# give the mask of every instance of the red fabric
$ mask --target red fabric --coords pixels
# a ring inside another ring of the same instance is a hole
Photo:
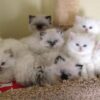
[[[25,87],[19,84],[14,81],[10,83],[4,83],[0,82],[0,93],[4,92],[8,90],[13,89],[23,88]]]

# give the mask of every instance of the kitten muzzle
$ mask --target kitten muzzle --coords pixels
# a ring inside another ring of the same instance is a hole
[[[46,25],[41,23],[40,25],[40,23],[36,25],[36,28],[39,30],[44,30],[46,27]]]
[[[48,41],[48,42],[51,47],[55,47],[53,46],[57,43],[56,39],[55,41]]]
[[[69,78],[69,76],[71,76],[68,72],[67,74],[63,71],[61,71],[61,80],[68,80]]]

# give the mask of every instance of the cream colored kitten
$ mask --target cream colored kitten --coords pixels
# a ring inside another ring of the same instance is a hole
[[[51,16],[41,16],[43,15],[39,16],[35,16],[29,15],[29,29],[32,30],[30,31],[34,33],[34,31],[41,31],[51,26]]]
[[[0,82],[10,82],[14,80],[18,83],[19,83],[26,86],[36,82],[36,72],[38,72],[34,68],[35,64],[34,61],[35,61],[33,56],[32,55],[30,51],[27,51],[25,55],[21,56],[15,56],[17,55],[13,52],[12,48],[5,47],[7,48],[4,47],[6,46],[2,47],[4,46],[0,46]]]
[[[82,73],[85,78],[87,78],[89,74],[89,78],[90,77],[94,77],[94,67],[92,63],[91,62],[93,52],[95,45],[95,41],[94,37],[86,34],[80,34],[76,33],[78,34],[72,32],[69,34],[69,38],[67,42],[66,43],[65,48],[65,52],[68,56],[82,64],[86,66],[83,67]]]
[[[31,36],[23,39],[21,40],[22,42],[27,44],[29,47],[29,49],[35,53],[40,54],[46,52],[48,52],[52,50],[59,50],[59,48],[61,48],[64,43],[63,33],[58,29],[54,28],[49,28],[51,29],[47,29],[43,31],[38,34],[34,35],[36,36]]]

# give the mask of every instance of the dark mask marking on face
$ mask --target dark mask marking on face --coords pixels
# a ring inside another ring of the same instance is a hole
[[[61,71],[61,79],[64,80],[68,80],[71,75],[72,74],[68,73],[67,74],[63,71]]]
[[[58,55],[60,56],[57,56],[54,63],[56,64],[60,61],[59,60],[65,61],[65,60],[62,56]]]

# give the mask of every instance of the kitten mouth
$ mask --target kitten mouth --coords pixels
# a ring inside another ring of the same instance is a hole
[[[82,50],[79,50],[79,52],[82,52]]]

